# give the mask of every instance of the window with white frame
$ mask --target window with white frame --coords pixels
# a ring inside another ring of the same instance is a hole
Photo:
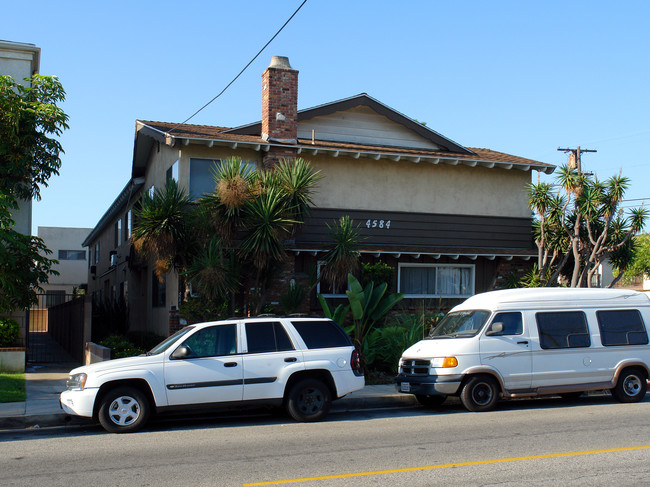
[[[318,283],[316,292],[321,294],[325,297],[334,298],[346,298],[346,290],[348,290],[348,284],[347,280],[344,282],[330,282],[322,278]],[[317,277],[320,278],[322,270],[325,266],[325,261],[318,261],[317,266]]]
[[[475,267],[471,265],[403,263],[398,264],[398,292],[404,293],[406,298],[413,297],[467,297],[474,294]]]

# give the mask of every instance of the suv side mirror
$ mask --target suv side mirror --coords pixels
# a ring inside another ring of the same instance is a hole
[[[170,358],[173,359],[183,359],[188,357],[191,353],[190,348],[185,345],[181,345],[171,354]]]
[[[504,324],[501,322],[496,322],[491,325],[486,333],[486,336],[491,336],[501,334],[504,330]]]

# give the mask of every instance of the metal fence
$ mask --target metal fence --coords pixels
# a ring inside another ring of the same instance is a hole
[[[27,338],[28,355],[27,360],[33,363],[50,363],[83,362],[84,297],[65,294],[40,294],[38,298],[38,303],[30,309],[28,317],[29,331]]]

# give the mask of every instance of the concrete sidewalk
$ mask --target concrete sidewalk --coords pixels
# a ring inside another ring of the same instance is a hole
[[[91,419],[65,415],[59,404],[59,394],[65,389],[69,371],[77,366],[76,364],[45,364],[28,367],[25,371],[27,400],[23,402],[0,403],[0,430],[64,426],[68,424],[91,424]],[[404,407],[413,407],[418,405],[417,401],[413,395],[397,393],[393,384],[367,386],[363,389],[350,394],[343,398],[332,403],[332,412],[341,412],[362,409],[370,409]]]

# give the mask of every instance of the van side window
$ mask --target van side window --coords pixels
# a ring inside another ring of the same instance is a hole
[[[523,325],[521,313],[517,312],[504,312],[496,314],[491,323],[496,323],[500,322],[503,323],[503,332],[494,334],[493,336],[514,335],[521,335],[523,332]]]
[[[596,314],[601,337],[601,341],[604,346],[631,345],[635,345],[648,344],[648,336],[639,310],[609,310],[607,311],[597,311]]]
[[[541,349],[581,348],[590,346],[590,338],[585,313],[580,311],[573,311],[571,312],[540,312],[535,314],[540,340]]]

